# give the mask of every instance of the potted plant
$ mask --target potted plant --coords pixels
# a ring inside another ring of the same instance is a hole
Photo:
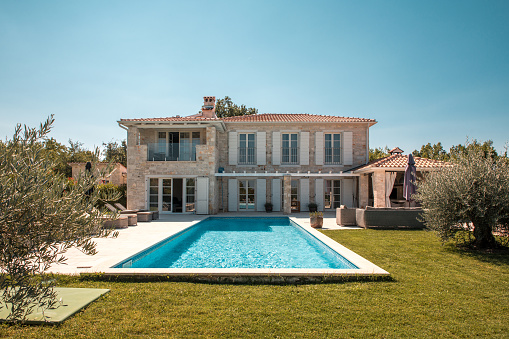
[[[316,228],[322,228],[323,224],[323,213],[321,212],[311,212],[310,215],[310,221],[311,227]]]
[[[266,202],[264,206],[265,206],[265,209],[267,213],[272,212],[273,208],[273,204],[269,202]]]
[[[317,212],[318,205],[315,203],[312,202],[307,205],[308,206],[309,212]]]

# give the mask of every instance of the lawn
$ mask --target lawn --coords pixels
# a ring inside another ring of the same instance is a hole
[[[33,338],[53,338],[196,337],[237,338],[241,337],[298,338],[343,338],[347,337],[380,338],[411,337],[470,338],[474,337],[507,338],[509,331],[509,252],[481,254],[460,251],[451,246],[443,246],[432,232],[420,231],[357,230],[353,231],[323,231],[327,235],[391,273],[393,281],[374,281],[297,285],[226,285],[179,282],[131,282],[89,281],[65,277],[59,279],[59,286],[109,288],[111,292],[59,326],[17,326],[0,325],[0,337]]]

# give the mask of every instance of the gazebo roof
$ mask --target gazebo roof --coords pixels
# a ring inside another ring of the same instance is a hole
[[[394,154],[387,157],[382,158],[374,160],[365,165],[359,167],[354,169],[353,172],[357,172],[360,171],[364,172],[368,170],[379,168],[383,168],[398,169],[404,170],[408,162],[408,156],[401,154]],[[415,165],[417,170],[422,170],[437,169],[445,167],[451,166],[449,163],[442,161],[425,158],[418,157],[414,157]]]

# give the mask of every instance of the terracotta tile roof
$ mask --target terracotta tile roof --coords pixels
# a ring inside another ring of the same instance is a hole
[[[119,119],[120,121],[127,122],[158,122],[201,121],[213,121],[236,122],[332,122],[367,122],[376,123],[375,119],[356,118],[348,117],[331,116],[307,114],[258,114],[254,115],[250,115],[221,118],[206,118],[193,116],[183,117],[178,116],[174,117],[158,118]]]
[[[224,122],[332,122],[369,122],[376,123],[376,120],[372,119],[358,118],[347,117],[331,116],[322,115],[306,114],[258,114],[254,115],[248,115],[244,116],[228,117],[223,119]]]
[[[407,155],[395,154],[390,156],[372,161],[365,165],[359,167],[354,170],[358,170],[370,168],[399,168],[404,169],[408,163],[408,159]],[[441,161],[418,157],[414,157],[415,165],[417,169],[439,168],[451,166],[449,163]]]
[[[176,117],[154,118],[146,118],[124,119],[120,119],[120,121],[127,122],[159,122],[157,121],[163,122],[168,121],[166,122],[193,121],[221,121],[221,119],[217,118],[208,118],[191,116],[185,117],[176,116]]]

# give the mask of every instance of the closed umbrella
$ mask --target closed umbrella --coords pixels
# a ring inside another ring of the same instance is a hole
[[[412,196],[416,191],[416,171],[415,162],[411,153],[408,156],[408,163],[405,169],[404,175],[403,192],[403,196],[407,201],[411,201],[412,200]]]

